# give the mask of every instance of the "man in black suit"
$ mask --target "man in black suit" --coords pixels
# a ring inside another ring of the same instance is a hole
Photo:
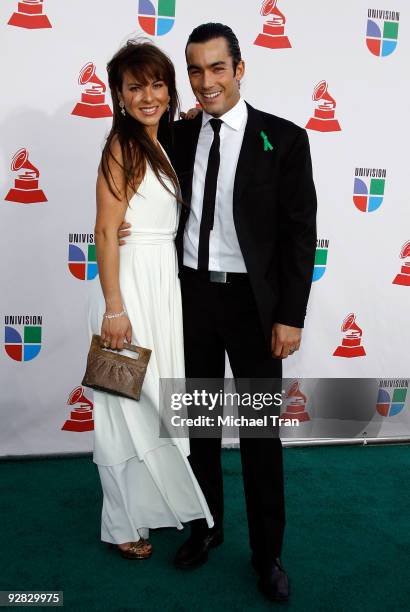
[[[192,120],[174,123],[174,146],[169,150],[180,182],[184,203],[177,238],[183,308],[186,378],[223,379],[227,351],[234,378],[248,378],[281,379],[282,361],[299,348],[311,283],[316,243],[316,200],[307,133],[293,123],[253,108],[240,97],[240,84],[245,68],[236,36],[228,26],[212,23],[199,26],[190,35],[186,48],[187,67],[192,89],[204,111]],[[240,446],[252,561],[259,575],[259,589],[270,600],[287,600],[288,580],[280,561],[285,520],[281,441],[273,435],[259,439],[242,436]],[[209,550],[223,542],[223,489],[221,459],[221,439],[192,437],[190,463],[206,498],[216,525],[209,530],[204,519],[191,522],[191,535],[177,553],[174,563],[180,568],[193,568],[207,561]]]

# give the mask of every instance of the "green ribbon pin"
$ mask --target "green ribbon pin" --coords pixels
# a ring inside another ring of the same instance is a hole
[[[273,149],[273,147],[269,141],[268,137],[267,136],[264,131],[261,131],[260,134],[263,139],[264,143],[264,151],[274,150]]]

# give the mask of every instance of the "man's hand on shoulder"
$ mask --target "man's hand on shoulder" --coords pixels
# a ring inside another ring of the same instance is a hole
[[[128,230],[131,228],[131,224],[124,221],[123,221],[118,230],[117,237],[118,235],[119,246],[124,246],[122,245],[126,244],[125,238],[131,234],[131,231]]]
[[[272,350],[272,356],[279,359],[285,359],[299,349],[301,341],[302,329],[278,323],[274,323],[272,330],[272,342],[271,346]]]
[[[181,119],[190,120],[194,119],[196,116],[202,112],[202,109],[195,108],[191,108],[186,112],[182,112],[180,113],[180,117]]]

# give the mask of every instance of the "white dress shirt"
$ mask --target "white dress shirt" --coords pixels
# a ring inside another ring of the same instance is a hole
[[[213,229],[210,233],[209,256],[209,270],[225,272],[246,272],[246,268],[239,244],[233,220],[233,192],[236,170],[243,139],[248,114],[245,101],[241,98],[233,108],[219,118],[223,121],[220,131],[220,163],[218,175]],[[184,235],[184,250],[183,261],[184,265],[196,269],[198,268],[198,249],[205,181],[209,153],[214,135],[213,129],[209,122],[213,117],[203,110],[202,119],[202,125],[199,136],[195,159],[192,188],[191,208]]]

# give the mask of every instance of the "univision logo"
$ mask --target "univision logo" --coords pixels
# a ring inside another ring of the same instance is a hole
[[[32,360],[40,354],[42,337],[42,316],[24,315],[6,315],[4,319],[5,325],[5,353],[12,359],[19,362]]]
[[[374,9],[368,9],[368,16],[366,32],[366,43],[367,47],[372,54],[379,57],[384,57],[393,53],[397,47],[400,12]]]
[[[408,387],[408,380],[381,380],[379,383],[379,388],[376,407],[377,411],[381,416],[388,417],[396,416],[398,414],[403,410],[405,405]]]
[[[155,4],[157,4],[158,10],[155,9],[154,3],[150,0],[139,0],[138,13],[138,22],[142,29],[148,34],[155,36],[161,36],[167,34],[173,27],[175,19],[175,12],[176,0],[158,0]]]
[[[357,209],[362,212],[373,212],[381,206],[384,197],[386,173],[386,169],[364,168],[356,168],[355,173],[353,201]]]
[[[317,245],[315,255],[313,275],[312,281],[314,282],[320,280],[324,275],[326,270],[328,253],[329,243],[329,239],[317,239]]]
[[[70,271],[73,276],[80,280],[92,280],[98,275],[98,268],[96,256],[96,247],[94,243],[94,234],[70,233],[69,238],[68,265]]]

